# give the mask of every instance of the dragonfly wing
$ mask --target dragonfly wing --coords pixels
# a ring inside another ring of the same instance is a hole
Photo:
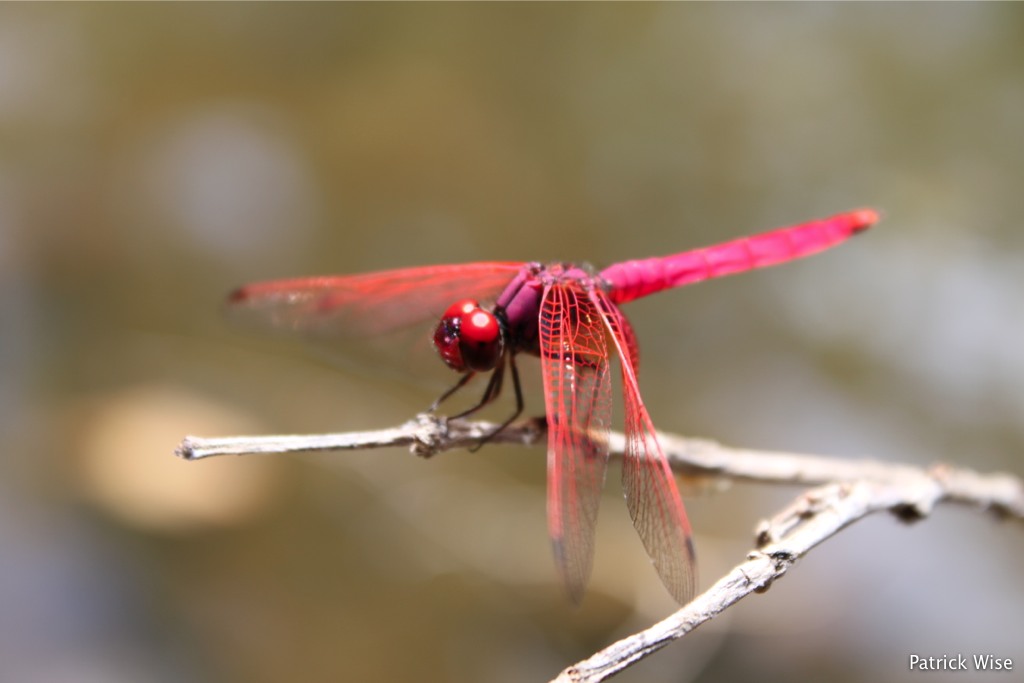
[[[355,375],[377,379],[388,378],[407,385],[411,381],[436,392],[450,381],[450,370],[438,361],[432,342],[432,328],[451,304],[458,300],[475,297],[483,303],[493,301],[523,267],[521,263],[485,262],[460,265],[428,266],[346,276],[311,277],[249,284],[233,292],[227,301],[226,314],[234,322],[243,326],[297,336],[311,344],[317,355]]]
[[[595,289],[590,294],[599,309],[621,360],[624,395],[626,450],[622,471],[623,484],[627,505],[635,527],[660,577],[672,596],[682,605],[690,601],[696,590],[696,560],[689,523],[672,471],[656,437],[654,426],[640,396],[636,375],[635,348],[631,348],[629,323],[603,292]]]
[[[585,291],[572,284],[557,283],[546,286],[539,315],[539,342],[548,426],[548,520],[556,561],[571,599],[579,603],[592,568],[596,522],[608,457],[608,438],[612,405],[607,340],[600,313]]]
[[[449,305],[458,299],[475,297],[482,302],[494,299],[522,267],[522,263],[500,262],[484,262],[471,264],[429,266],[385,271],[348,276],[311,277],[249,284],[236,290],[228,297],[228,315],[243,324],[298,333],[304,336],[326,340],[377,336],[420,323],[438,320]]]

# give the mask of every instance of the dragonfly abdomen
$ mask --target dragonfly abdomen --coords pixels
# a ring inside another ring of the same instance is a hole
[[[669,256],[630,261],[612,265],[601,272],[601,276],[610,286],[609,295],[613,302],[620,304],[667,289],[681,286],[712,278],[778,264],[819,252],[841,243],[853,235],[866,229],[879,219],[876,211],[863,209],[735,240],[714,246],[685,252]]]

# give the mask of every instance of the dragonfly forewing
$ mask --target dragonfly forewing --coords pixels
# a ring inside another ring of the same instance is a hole
[[[607,465],[612,400],[606,335],[599,312],[584,290],[572,283],[547,285],[544,293],[539,318],[539,343],[548,425],[548,520],[556,561],[571,599],[579,603],[591,572],[597,516]]]

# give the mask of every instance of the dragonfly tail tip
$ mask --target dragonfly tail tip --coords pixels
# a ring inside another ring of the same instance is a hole
[[[851,212],[850,217],[853,225],[851,233],[856,234],[864,231],[880,221],[882,216],[876,209],[864,208]]]

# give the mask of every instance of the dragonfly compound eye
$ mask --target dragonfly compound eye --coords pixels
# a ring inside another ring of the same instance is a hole
[[[433,338],[434,345],[445,364],[456,371],[462,372],[467,370],[462,358],[459,342],[459,318],[443,317],[439,323],[435,331]]]
[[[496,368],[504,349],[504,342],[500,323],[493,313],[478,307],[476,310],[465,312],[461,316],[459,328],[459,343],[460,353],[465,366],[471,371],[488,371]]]
[[[476,316],[482,315],[491,318],[496,327],[497,322],[493,315],[482,309],[478,301],[471,299],[464,299],[452,304],[444,313],[434,333],[433,342],[445,364],[456,371],[463,372],[469,370],[489,370],[497,363],[497,356],[488,367],[481,367],[481,363],[486,364],[489,353],[481,347],[495,344],[487,339],[495,335],[488,331],[488,323],[482,320],[478,321]],[[500,327],[497,334],[500,343]]]

